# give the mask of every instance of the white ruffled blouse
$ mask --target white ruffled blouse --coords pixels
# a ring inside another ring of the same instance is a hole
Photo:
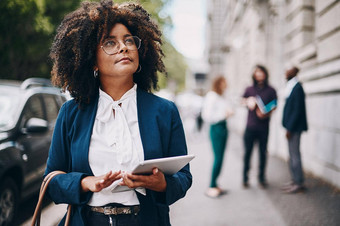
[[[106,93],[100,89],[97,112],[93,128],[90,145],[89,156],[89,164],[95,176],[103,175],[111,170],[114,172],[120,170],[129,172],[141,162],[144,160],[144,155],[142,143],[140,136],[138,121],[136,94],[137,84],[123,95],[120,100],[115,101]],[[115,183],[99,192],[94,193],[88,205],[93,206],[102,206],[109,203],[120,203],[126,205],[136,205],[140,203],[134,190],[113,193],[111,190],[119,181]],[[137,189],[140,193],[145,193],[145,189]]]

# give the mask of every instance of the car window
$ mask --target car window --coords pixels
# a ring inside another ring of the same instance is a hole
[[[56,96],[48,94],[44,94],[43,97],[46,108],[47,119],[50,123],[55,121],[57,117],[59,109],[59,108],[56,101]]]
[[[7,129],[15,125],[15,117],[18,107],[19,97],[16,95],[10,92],[0,91],[0,130]]]
[[[30,97],[27,102],[24,109],[21,124],[22,126],[26,126],[25,125],[29,119],[34,118],[44,119],[44,114],[41,99],[40,101],[39,95],[35,95],[31,97]]]

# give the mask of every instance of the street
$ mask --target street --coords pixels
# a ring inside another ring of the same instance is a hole
[[[269,188],[265,190],[258,187],[256,179],[257,171],[257,149],[254,153],[252,160],[252,166],[250,174],[250,189],[243,189],[241,182],[243,150],[241,136],[232,132],[229,137],[225,156],[223,169],[218,181],[221,187],[227,190],[227,194],[219,198],[214,199],[206,197],[204,193],[209,184],[212,161],[212,153],[206,129],[200,133],[192,134],[187,134],[188,146],[189,154],[193,154],[197,157],[191,162],[191,169],[193,176],[193,184],[185,197],[171,206],[171,222],[173,226],[249,226],[318,226],[322,225],[333,226],[340,225],[340,192],[318,179],[308,174],[306,180],[307,192],[303,194],[282,194],[280,186],[290,179],[288,168],[285,162],[275,157],[268,157],[267,173]],[[42,225],[52,226],[56,225],[61,216],[65,213],[66,209],[65,205],[56,206],[50,203],[44,210],[42,216]],[[30,220],[28,219],[22,226],[30,225]]]
[[[290,177],[287,164],[280,159],[273,157],[269,157],[267,168],[267,175],[269,186],[265,191],[257,186],[257,161],[258,155],[257,150],[253,152],[252,162],[252,166],[250,174],[250,188],[245,190],[242,186],[242,164],[243,150],[242,141],[240,135],[231,132],[228,141],[222,172],[219,178],[220,186],[228,191],[227,195],[214,199],[206,197],[204,193],[209,184],[210,174],[212,163],[212,151],[205,132],[197,137],[188,142],[189,150],[190,155],[195,153],[196,157],[191,164],[191,169],[194,179],[192,188],[188,192],[186,197],[174,204],[171,208],[171,215],[172,225],[177,226],[192,226],[196,225],[227,226],[301,226],[340,225],[340,193],[330,186],[320,180],[308,175],[306,179],[307,192],[303,194],[283,194],[279,188],[286,182],[289,181]]]

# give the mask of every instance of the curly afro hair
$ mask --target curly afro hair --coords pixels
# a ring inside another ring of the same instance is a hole
[[[149,92],[153,89],[157,89],[157,71],[165,74],[165,67],[162,60],[164,55],[161,49],[162,42],[161,37],[161,32],[156,24],[150,19],[150,14],[139,5],[134,3],[114,4],[113,1],[104,0],[99,3],[95,2],[83,2],[80,8],[67,15],[59,26],[51,48],[50,56],[53,62],[53,67],[51,72],[53,84],[62,88],[63,91],[67,90],[80,106],[87,104],[98,94],[99,84],[99,79],[93,76],[93,70],[96,60],[96,48],[101,41],[108,37],[111,30],[116,23],[120,23],[126,26],[132,34],[142,39],[142,44],[139,50],[139,60],[142,70],[134,74],[134,82],[138,84],[138,87]]]

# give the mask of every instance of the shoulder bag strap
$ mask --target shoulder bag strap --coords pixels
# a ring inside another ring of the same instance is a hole
[[[48,185],[54,176],[61,174],[65,174],[65,172],[61,171],[52,171],[45,177],[41,185],[38,202],[36,206],[34,214],[32,218],[31,225],[32,226],[40,226],[41,211],[43,199],[47,189]],[[71,205],[68,205],[67,212],[67,214],[65,222],[65,226],[68,226],[70,223]]]

